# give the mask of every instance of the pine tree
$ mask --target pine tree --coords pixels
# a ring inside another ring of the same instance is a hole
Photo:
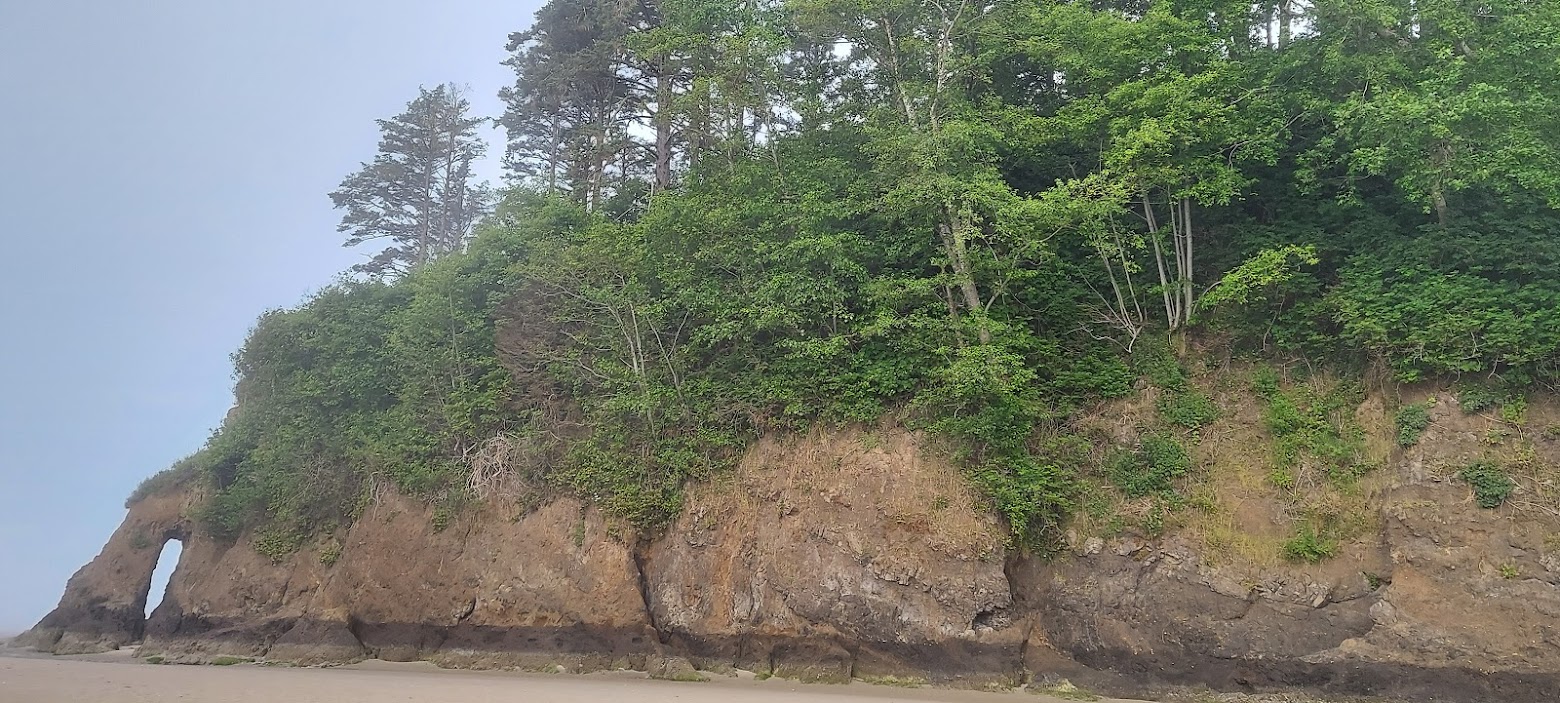
[[[474,131],[485,120],[469,116],[470,105],[455,85],[445,84],[432,89],[419,89],[419,94],[400,115],[378,122],[382,134],[376,158],[345,179],[331,196],[336,208],[346,210],[337,230],[348,235],[345,246],[355,246],[370,240],[389,240],[390,246],[353,270],[375,276],[400,275],[419,267],[446,253],[463,250],[477,222],[490,210],[492,195],[486,183],[473,183],[472,164],[484,154],[486,146]]]
[[[629,135],[629,128],[641,111],[644,97],[630,74],[624,38],[643,23],[647,8],[638,0],[552,0],[538,12],[534,27],[511,35],[508,50],[514,54],[506,63],[516,71],[516,84],[500,92],[507,107],[500,122],[510,133],[505,163],[513,175],[549,192],[566,192],[577,201],[594,209],[614,192],[612,179],[624,180],[643,169],[645,158]]]

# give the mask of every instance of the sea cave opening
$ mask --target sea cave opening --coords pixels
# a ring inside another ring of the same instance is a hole
[[[144,611],[144,616],[148,618],[162,602],[166,596],[168,590],[171,577],[179,562],[182,553],[183,545],[181,540],[177,538],[169,538],[163,544],[152,575]]]

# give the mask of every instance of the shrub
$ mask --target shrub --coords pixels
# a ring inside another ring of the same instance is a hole
[[[431,517],[431,522],[433,529],[436,533],[441,532],[448,528],[453,521],[456,511],[456,507],[447,502],[441,502],[434,507]]]
[[[1542,226],[1507,230],[1494,222],[1472,227],[1454,226],[1427,236],[1408,238],[1384,249],[1357,256],[1339,271],[1339,284],[1327,295],[1344,341],[1376,353],[1390,363],[1404,380],[1415,380],[1427,374],[1491,373],[1512,370],[1529,373],[1550,371],[1560,347],[1560,283],[1551,275],[1519,275],[1554,254],[1553,238]]]
[[[1459,405],[1465,413],[1471,414],[1480,412],[1498,406],[1505,397],[1502,393],[1483,385],[1467,385],[1459,388],[1457,394]]]
[[[321,563],[327,567],[335,565],[339,560],[343,551],[343,546],[339,540],[333,540],[321,549],[319,557]]]
[[[1283,553],[1286,559],[1296,562],[1319,563],[1335,555],[1338,547],[1335,541],[1324,536],[1307,524],[1301,528],[1296,536],[1285,542],[1282,546]]]
[[[280,563],[296,552],[302,545],[306,536],[301,528],[288,526],[283,524],[272,523],[261,529],[254,537],[253,544],[255,551],[275,562]]]
[[[1141,340],[1133,350],[1132,367],[1157,387],[1177,392],[1187,387],[1187,376],[1165,338],[1151,335]]]
[[[1501,417],[1503,421],[1509,424],[1517,426],[1526,425],[1526,415],[1527,406],[1526,399],[1522,397],[1514,397],[1502,406],[1501,411]]]
[[[1397,430],[1397,439],[1399,446],[1408,447],[1417,444],[1420,438],[1430,423],[1428,408],[1425,404],[1410,404],[1399,409],[1395,417],[1395,423]]]
[[[169,468],[143,480],[134,490],[126,500],[125,507],[129,508],[148,497],[163,494],[180,487],[199,477],[198,467],[192,457],[186,457]]]
[[[1367,468],[1360,463],[1365,436],[1351,412],[1363,391],[1357,384],[1339,383],[1330,387],[1307,385],[1287,391],[1280,387],[1276,373],[1268,374],[1259,371],[1255,384],[1259,392],[1267,401],[1264,417],[1265,424],[1276,440],[1275,462],[1298,480],[1306,467],[1319,467],[1330,480],[1346,483],[1356,478]]]
[[[1277,370],[1267,366],[1257,368],[1253,375],[1253,390],[1262,398],[1271,400],[1281,389],[1281,377]]]
[[[1174,480],[1189,473],[1192,465],[1191,460],[1184,448],[1173,437],[1157,434],[1151,434],[1144,437],[1136,451],[1118,453],[1108,465],[1110,478],[1127,496],[1136,497],[1172,492]]]
[[[1514,492],[1516,484],[1498,465],[1486,462],[1478,462],[1463,468],[1457,476],[1471,486],[1477,503],[1481,508],[1492,509],[1497,508],[1505,502]]]
[[[1200,429],[1215,420],[1219,414],[1219,408],[1208,395],[1194,390],[1168,391],[1160,395],[1156,405],[1159,415],[1167,422],[1194,430]]]

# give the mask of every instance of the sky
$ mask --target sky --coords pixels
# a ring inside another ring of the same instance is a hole
[[[376,151],[378,120],[399,113],[420,87],[452,82],[466,84],[476,113],[495,117],[501,109],[495,93],[511,78],[502,62],[507,34],[526,27],[542,0],[270,0],[259,4],[196,0],[5,0],[0,3],[0,432],[0,635],[26,630],[56,604],[68,577],[96,554],[124,516],[124,499],[138,482],[200,447],[233,402],[230,356],[263,310],[294,305],[373,251],[343,249],[328,192]],[[483,174],[497,182],[501,142],[493,132]]]

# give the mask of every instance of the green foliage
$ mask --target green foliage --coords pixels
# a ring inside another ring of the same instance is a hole
[[[165,494],[184,487],[200,477],[198,466],[192,461],[193,456],[176,462],[173,466],[142,481],[126,500],[125,507],[129,508],[148,497]]]
[[[680,511],[685,484],[727,471],[758,434],[892,418],[941,438],[1022,542],[1042,544],[1079,501],[1079,452],[1037,435],[1104,398],[1128,396],[1143,378],[1156,387],[1162,423],[1197,432],[1220,410],[1187,376],[1170,344],[1227,338],[1241,355],[1333,366],[1380,358],[1405,379],[1440,374],[1501,378],[1516,388],[1560,378],[1560,121],[1551,38],[1560,30],[1551,0],[1474,8],[1395,1],[1296,7],[1287,22],[1271,5],[993,3],[962,13],[904,1],[629,4],[610,14],[584,0],[551,0],[508,48],[517,83],[505,92],[506,166],[519,184],[468,238],[482,196],[458,165],[477,150],[458,99],[442,92],[418,104],[446,104],[459,150],[438,194],[441,230],[400,226],[373,203],[427,190],[427,169],[368,166],[338,193],[351,239],[390,237],[379,281],[340,280],[293,309],[264,314],[235,358],[237,408],[201,450],[132,494],[131,502],[199,480],[208,499],[195,513],[208,532],[283,559],[321,532],[354,520],[383,488],[432,504],[436,530],[451,525],[468,499],[473,464],[494,438],[547,437],[521,461],[527,497],[571,492],[646,531],[662,526]],[[1267,367],[1253,378],[1275,446],[1275,485],[1347,484],[1365,470],[1354,384],[1294,383]],[[1175,481],[1192,469],[1183,446],[1153,433],[1106,468],[1123,491],[1171,505]],[[392,158],[418,128],[402,115],[382,124]],[[1400,437],[1418,436],[1420,418],[1403,414]],[[1523,406],[1509,402],[1502,418],[1520,425]],[[399,163],[426,163],[439,155],[417,152]]]
[[[324,566],[334,566],[339,560],[343,551],[343,545],[339,540],[333,539],[320,550],[319,559]]]
[[[1336,554],[1338,547],[1337,542],[1322,535],[1308,524],[1301,527],[1296,536],[1285,542],[1282,546],[1282,551],[1286,559],[1297,562],[1319,563],[1332,557]]]
[[[179,465],[204,477],[215,489],[196,514],[213,534],[232,540],[253,526],[255,548],[275,560],[292,553],[318,528],[350,518],[370,477],[390,482],[408,494],[432,498],[464,485],[468,469],[462,457],[479,442],[518,426],[525,418],[512,405],[511,378],[496,359],[495,320],[508,270],[518,251],[495,235],[473,246],[469,253],[448,256],[392,284],[347,281],[323,290],[299,309],[266,313],[236,356],[238,407],[202,450]]]
[[[1458,474],[1458,478],[1469,484],[1473,490],[1476,502],[1481,508],[1492,509],[1500,507],[1515,491],[1516,484],[1499,465],[1488,462],[1477,462],[1464,467]]]
[[[239,664],[250,663],[251,659],[223,655],[215,657],[208,662],[213,666],[230,666]]]
[[[1240,265],[1226,273],[1200,299],[1199,306],[1204,309],[1212,309],[1227,305],[1249,305],[1283,291],[1297,278],[1299,265],[1316,265],[1320,262],[1315,245],[1288,245],[1283,247],[1264,249]]]
[[[464,493],[451,492],[434,503],[430,518],[431,526],[434,532],[442,532],[450,527],[464,503]]]
[[[1134,497],[1170,493],[1174,488],[1174,481],[1190,472],[1192,468],[1191,459],[1180,443],[1172,437],[1156,434],[1149,434],[1144,437],[1135,451],[1119,452],[1111,459],[1107,467],[1110,478],[1127,496]]]
[[[1526,416],[1527,404],[1525,398],[1519,396],[1512,398],[1501,407],[1501,420],[1511,425],[1520,426],[1526,424]]]
[[[1253,372],[1253,390],[1259,397],[1271,401],[1279,395],[1281,390],[1282,377],[1277,370],[1269,366],[1260,366]]]
[[[1157,387],[1171,391],[1181,391],[1186,389],[1188,382],[1186,373],[1165,339],[1156,337],[1142,339],[1132,352],[1132,367]]]
[[[253,537],[253,548],[260,554],[277,563],[283,562],[301,547],[307,536],[306,527],[294,524],[272,523],[259,530]]]
[[[1331,480],[1344,483],[1351,481],[1368,468],[1362,464],[1364,433],[1353,416],[1363,392],[1356,384],[1345,382],[1326,384],[1315,381],[1285,390],[1277,372],[1263,367],[1254,374],[1253,387],[1265,399],[1264,424],[1275,440],[1275,462],[1290,485],[1306,470],[1315,469]]]
[[[1156,407],[1161,418],[1168,422],[1193,430],[1198,430],[1216,420],[1219,415],[1219,408],[1207,394],[1193,390],[1176,392],[1164,392],[1157,401]]]
[[[1428,406],[1424,404],[1409,404],[1400,408],[1395,415],[1394,419],[1397,432],[1397,439],[1399,446],[1406,447],[1412,446],[1418,443],[1421,436],[1430,424]]]
[[[1507,396],[1503,393],[1487,385],[1469,384],[1458,387],[1457,396],[1459,404],[1464,413],[1472,414],[1479,413],[1502,404]]]
[[[1536,271],[1537,266],[1560,264],[1560,252],[1547,232],[1477,225],[1415,239],[1359,256],[1341,271],[1339,285],[1328,295],[1345,340],[1385,356],[1403,379],[1412,380],[1428,374],[1452,374],[1502,371],[1548,373],[1560,352],[1560,283]]]

